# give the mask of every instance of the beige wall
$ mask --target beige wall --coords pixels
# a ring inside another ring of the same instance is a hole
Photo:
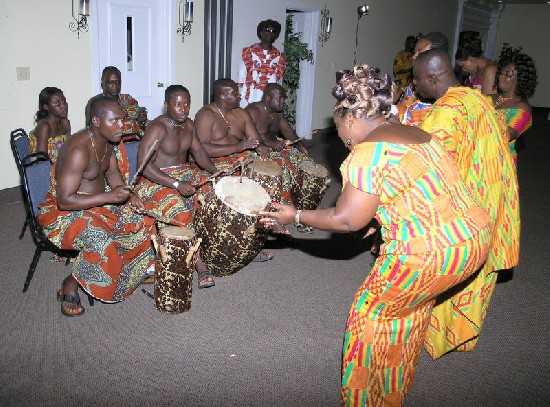
[[[531,105],[539,107],[550,107],[550,77],[544,73],[550,72],[550,25],[550,5],[515,5],[506,5],[500,19],[497,36],[494,59],[498,59],[499,54],[503,43],[507,42],[514,46],[522,46],[525,53],[533,58],[537,69],[538,79],[538,85],[534,96],[530,101]]]
[[[69,116],[74,132],[84,125],[83,111],[86,101],[93,95],[91,33],[83,33],[79,39],[67,28],[71,19],[69,2],[65,0],[1,0],[0,5],[0,36],[2,43],[0,51],[0,87],[0,133],[4,138],[4,148],[0,150],[0,189],[19,185],[19,178],[8,142],[10,131],[21,126],[28,131],[33,128],[39,90],[46,86],[57,86],[63,90],[69,103]],[[371,8],[370,14],[360,20],[358,62],[366,62],[390,72],[394,54],[402,48],[406,36],[423,31],[443,31],[452,42],[457,8],[457,0],[417,0],[413,2],[372,0],[367,2]],[[319,10],[326,4],[334,21],[334,28],[329,41],[322,47],[317,47],[315,80],[316,85],[313,123],[315,129],[329,126],[334,101],[330,96],[335,70],[352,67],[356,18],[356,8],[365,2],[352,0],[256,0],[247,10],[247,23],[235,25],[236,39],[251,36],[254,41],[256,23],[267,16],[261,14],[255,15],[257,10],[270,10],[278,16],[284,16],[285,9],[296,7]],[[195,16],[191,36],[176,41],[175,81],[189,87],[193,100],[191,116],[197,111],[202,103],[203,75],[203,1],[195,0]],[[30,67],[30,81],[16,81],[16,69],[20,66]],[[240,2],[247,5],[250,0],[235,0],[236,8]]]

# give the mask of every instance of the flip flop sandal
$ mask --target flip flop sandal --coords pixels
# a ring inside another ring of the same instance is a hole
[[[215,282],[212,275],[208,270],[204,270],[200,272],[197,269],[198,281],[198,287],[199,289],[213,287],[211,286],[215,286]],[[211,277],[213,281],[208,282],[208,281],[201,284],[201,281],[205,280],[209,277]]]
[[[273,259],[274,255],[273,254],[269,252],[262,251],[251,261],[254,262],[266,262],[272,259]]]
[[[82,315],[86,309],[80,305],[80,298],[78,294],[72,295],[67,295],[62,294],[62,290],[58,290],[57,295],[57,301],[62,302],[61,307],[61,313],[65,316],[70,317],[74,317]],[[64,301],[65,302],[73,304],[81,306],[74,310],[70,311],[66,309],[63,305]]]

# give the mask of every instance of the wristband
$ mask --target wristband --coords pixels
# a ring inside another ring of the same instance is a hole
[[[173,188],[177,190],[178,186],[179,188],[180,182],[176,180],[176,182],[175,180],[172,184]]]
[[[295,222],[295,226],[303,226],[300,222],[300,214],[302,210],[297,210],[295,216],[294,220]]]

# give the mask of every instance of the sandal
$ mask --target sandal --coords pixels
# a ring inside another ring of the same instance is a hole
[[[283,225],[279,225],[277,226],[272,228],[271,233],[279,239],[281,239],[288,242],[294,242],[294,239],[289,230]]]
[[[272,259],[273,259],[274,255],[272,253],[264,251],[262,251],[257,255],[256,255],[252,262],[266,262]]]
[[[206,269],[205,269],[201,271],[197,270],[198,280],[198,288],[200,289],[215,286],[215,282],[211,273]]]
[[[73,295],[63,294],[61,288],[57,293],[57,301],[62,302],[61,307],[61,312],[64,316],[71,317],[79,316],[83,314],[86,309],[80,305],[80,298],[78,294]],[[79,306],[71,310],[66,308],[63,303],[69,303]]]

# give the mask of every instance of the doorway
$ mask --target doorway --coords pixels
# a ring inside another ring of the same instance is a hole
[[[313,52],[314,58],[313,63],[306,61],[300,61],[300,76],[299,85],[296,94],[296,126],[295,130],[298,136],[308,139],[312,138],[313,103],[314,99],[315,69],[317,50],[317,38],[319,34],[319,29],[318,24],[320,16],[320,11],[302,11],[294,9],[292,11],[287,9],[287,15],[290,11],[294,14],[293,21],[293,32],[302,33],[301,37],[301,41],[307,44],[308,48]]]
[[[130,94],[139,101],[139,105],[147,108],[149,120],[163,113],[163,106],[165,85],[173,83],[175,61],[174,22],[173,24],[174,4],[169,0],[93,0],[93,29],[92,42],[94,94],[101,93],[100,79],[103,68],[112,65],[120,69],[122,77],[122,93]]]

